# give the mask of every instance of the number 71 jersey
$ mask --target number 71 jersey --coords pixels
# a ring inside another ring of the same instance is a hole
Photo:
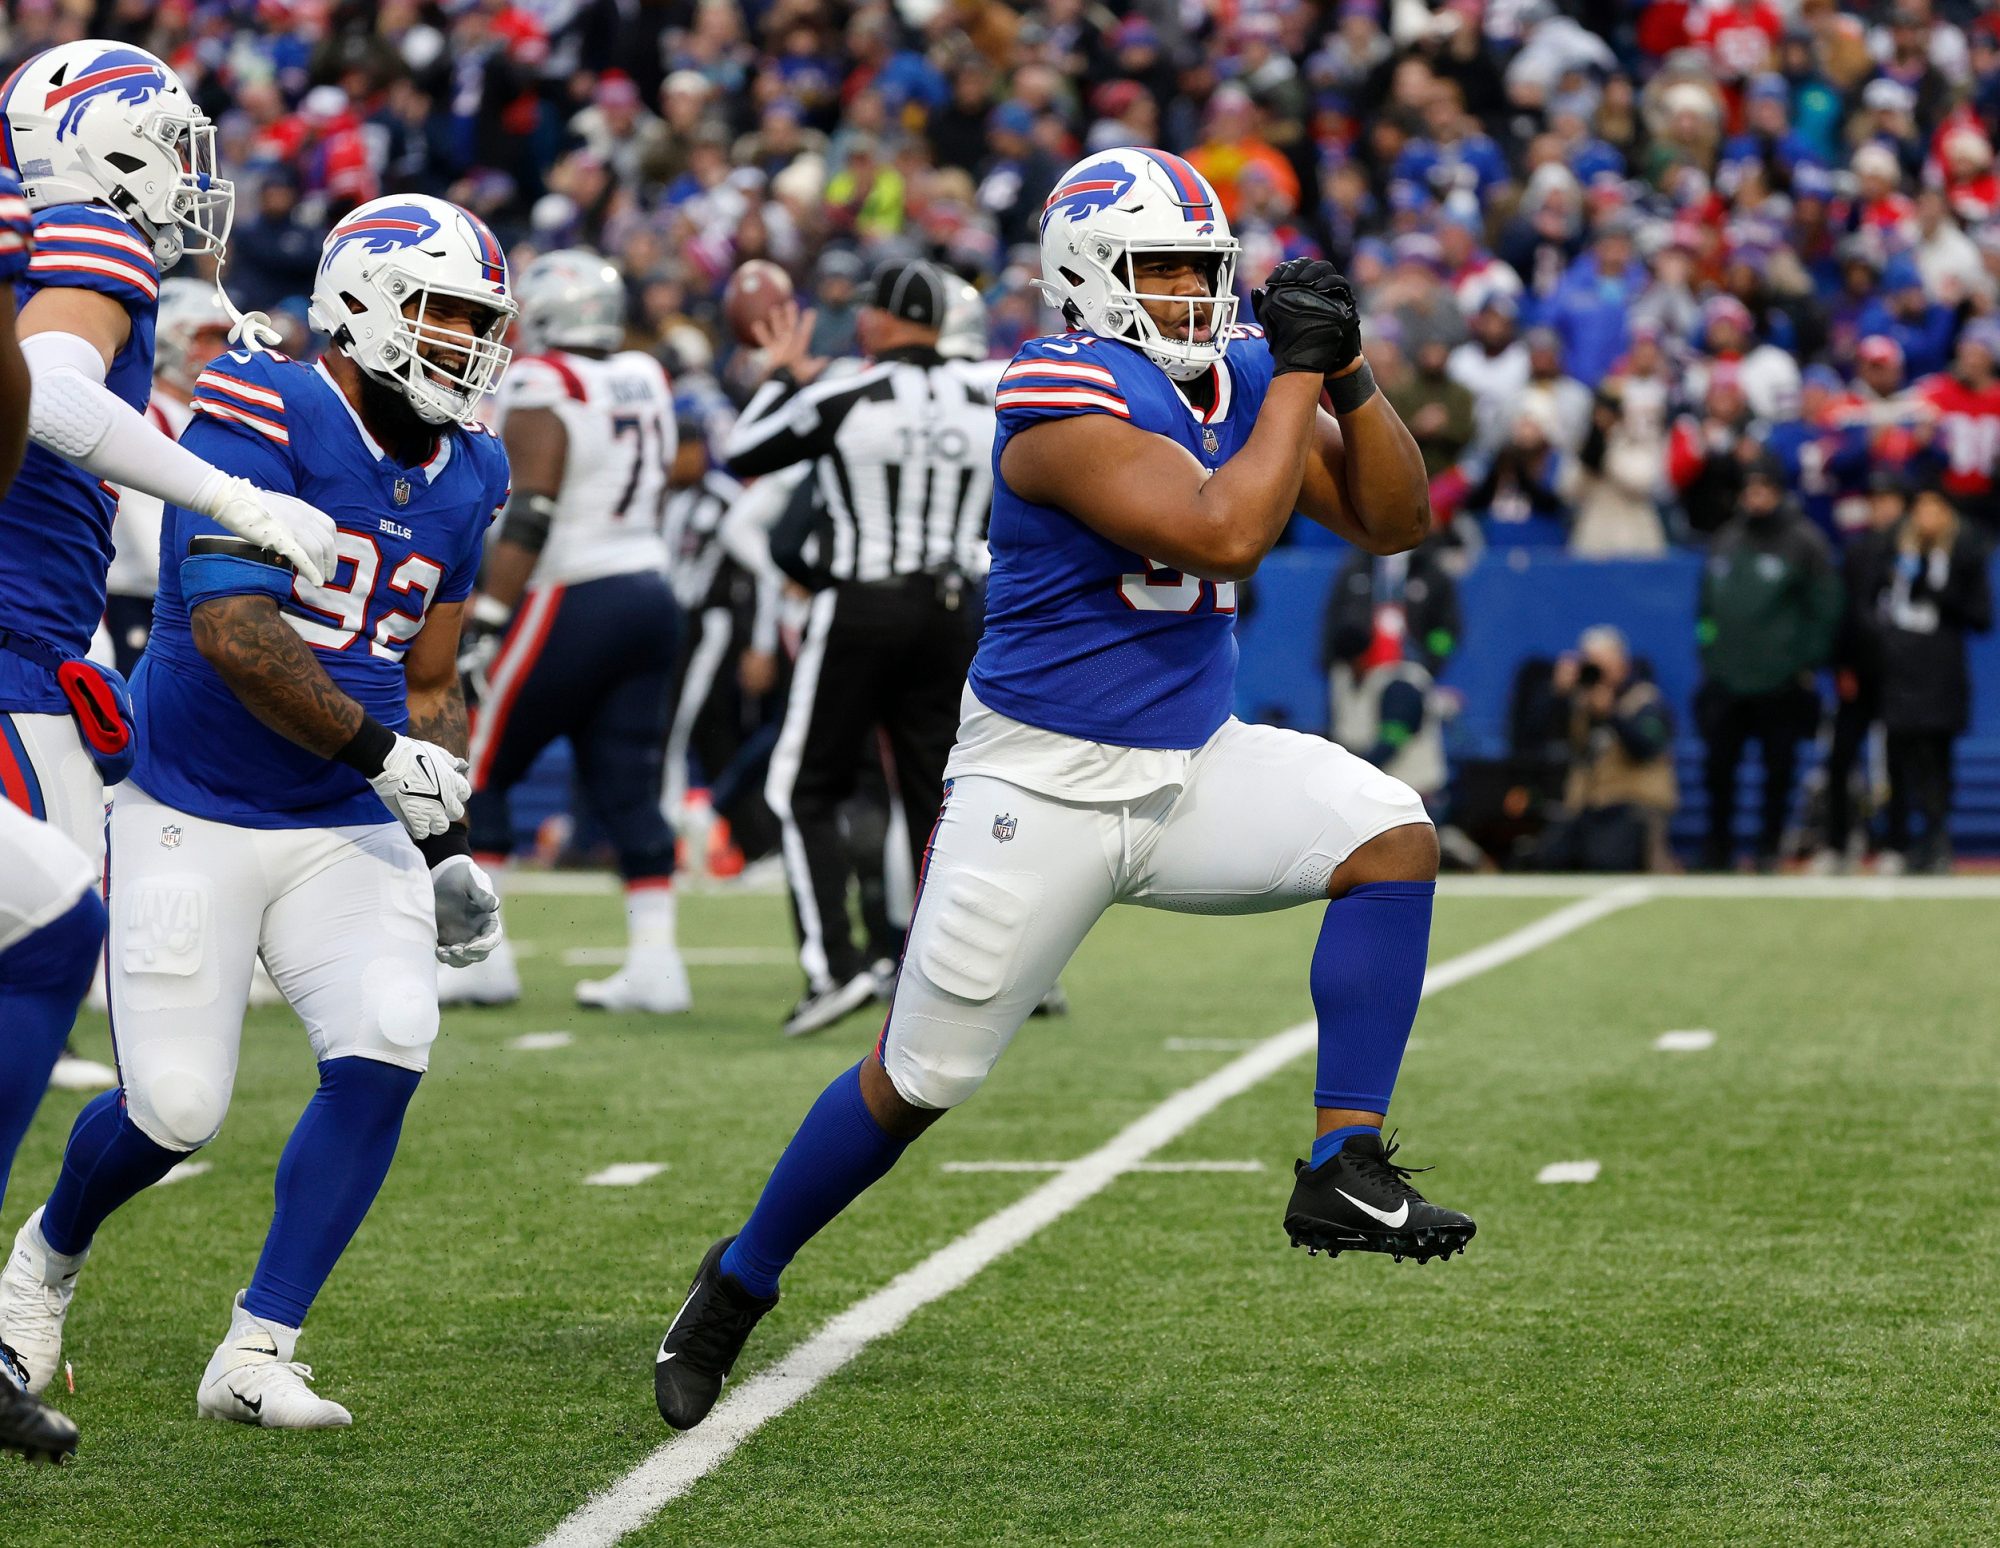
[[[380,448],[323,366],[306,366],[273,354],[237,352],[215,359],[198,378],[184,445],[216,466],[263,489],[294,495],[324,510],[338,525],[338,570],[318,587],[247,559],[191,551],[194,539],[223,529],[176,506],[165,510],[153,633],[133,681],[140,749],[132,778],[154,798],[198,816],[253,828],[335,827],[386,822],[389,814],[360,773],[308,751],[259,723],[233,694],[193,642],[190,613],[206,601],[239,595],[270,595],[336,685],[392,730],[408,724],[404,658],[434,605],[463,601],[475,584],[487,527],[508,495],[507,461],[498,438],[478,427],[442,427],[431,460],[420,466],[399,465]]]
[[[621,574],[664,571],[669,560],[663,522],[671,466],[678,446],[671,384],[659,361],[639,351],[626,351],[600,358],[553,350],[541,355],[517,357],[502,381],[493,418],[497,430],[509,415],[529,408],[553,411],[565,431],[564,470],[551,531],[532,577],[532,586],[570,585]]]
[[[988,537],[992,557],[983,636],[969,677],[982,704],[1016,721],[1084,740],[1128,747],[1183,750],[1202,746],[1232,713],[1236,659],[1234,585],[1187,576],[1109,541],[1060,506],[1029,501],[1008,486],[1000,466],[1011,437],[1049,419],[1080,414],[1102,414],[1177,442],[1208,470],[1219,468],[1247,441],[1272,379],[1272,361],[1260,328],[1232,328],[1226,354],[1203,387],[1200,410],[1163,371],[1130,344],[1081,332],[1030,340],[1003,372],[997,389],[993,508]]]

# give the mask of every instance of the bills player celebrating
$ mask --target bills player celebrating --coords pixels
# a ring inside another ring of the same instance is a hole
[[[1379,1135],[1423,979],[1438,847],[1417,794],[1326,740],[1233,720],[1235,583],[1251,575],[1296,508],[1373,553],[1406,551],[1423,538],[1430,518],[1421,455],[1363,362],[1353,292],[1324,262],[1282,264],[1255,298],[1260,329],[1234,325],[1236,245],[1211,186],[1180,157],[1136,147],[1087,157],[1059,181],[1042,219],[1043,286],[1074,331],[1025,344],[999,384],[988,609],[895,997],[878,1048],[832,1084],[805,1118],[742,1232],[711,1247],[655,1362],[656,1401],[668,1423],[684,1429],[705,1417],[752,1326],[776,1301],[778,1276],[805,1242],[886,1171],[932,1121],[973,1094],[1098,916],[1115,901],[1196,913],[1246,913],[1330,900],[1308,978],[1320,1021],[1317,1136],[1284,1222],[1295,1244],[1429,1258],[1462,1248],[1474,1222],[1421,1199]]]
[[[629,935],[625,965],[609,978],[577,985],[578,1003],[593,1008],[675,1014],[690,1009],[690,988],[675,938],[674,835],[662,812],[664,758],[672,717],[679,611],[667,583],[663,514],[678,441],[673,396],[665,371],[650,354],[624,350],[626,290],[618,271],[593,252],[561,250],[538,257],[520,276],[521,342],[535,353],[516,360],[500,389],[495,420],[513,466],[514,487],[472,613],[462,665],[485,685],[471,726],[472,834],[480,852],[502,857],[513,847],[506,795],[552,740],[568,737],[589,806],[612,837],[625,885]],[[446,999],[504,1004],[520,996],[518,974],[504,945],[485,962],[446,975]]]
[[[456,667],[460,614],[508,478],[500,442],[467,423],[508,357],[499,341],[514,312],[502,252],[483,223],[442,199],[408,196],[363,204],[330,231],[313,293],[311,320],[333,343],[317,367],[243,351],[223,356],[199,377],[187,445],[235,474],[310,499],[338,520],[338,568],[319,584],[182,507],[167,510],[154,632],[134,682],[139,713],[155,727],[111,813],[109,982],[123,1087],[88,1104],[73,1127],[57,1187],[22,1228],[0,1283],[0,1332],[20,1353],[37,1388],[59,1367],[63,1314],[95,1232],[111,1212],[216,1135],[232,1091],[252,961],[259,954],[307,1027],[322,1078],[277,1167],[277,1211],[258,1265],[197,1391],[202,1415],[279,1429],[347,1425],[348,1410],[313,1393],[294,1354],[300,1323],[381,1186],[438,1026],[435,965],[480,957],[498,937],[498,902],[473,861],[463,825],[465,716]]]

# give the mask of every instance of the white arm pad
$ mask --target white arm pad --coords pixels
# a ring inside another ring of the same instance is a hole
[[[166,436],[104,386],[105,362],[96,347],[78,335],[47,331],[24,338],[20,346],[31,375],[29,434],[35,442],[97,477],[213,518],[229,477]]]

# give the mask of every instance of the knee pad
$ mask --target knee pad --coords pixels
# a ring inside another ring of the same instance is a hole
[[[884,1067],[898,1093],[915,1106],[944,1111],[963,1103],[977,1091],[1002,1053],[1012,1030],[968,1019],[958,1020],[928,1010],[897,1014],[881,1053]]]
[[[418,1072],[427,1068],[430,1047],[438,1035],[440,1021],[435,973],[426,973],[422,965],[400,958],[379,958],[367,965],[361,976],[362,993],[356,1015],[345,1024],[316,1030],[315,1055],[322,1061],[355,1056],[372,1058]]]
[[[135,1067],[126,1083],[127,1111],[135,1126],[149,1139],[166,1149],[191,1152],[205,1145],[218,1134],[228,1107],[228,1092],[208,1074],[179,1064],[156,1069]]]

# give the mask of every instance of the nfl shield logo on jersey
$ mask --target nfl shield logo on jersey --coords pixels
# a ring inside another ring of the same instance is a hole
[[[408,479],[399,477],[395,481],[393,488],[393,496],[395,503],[399,506],[407,505],[412,491],[412,486]]]
[[[1219,449],[1219,441],[1216,431],[1211,427],[1204,427],[1203,434],[1203,445],[1205,453],[1210,456],[1215,456]]]
[[[1004,843],[1012,840],[1016,833],[1018,824],[1015,816],[996,814],[992,827],[992,834],[998,842]]]
[[[179,847],[182,839],[182,829],[177,825],[164,825],[161,831],[160,843],[163,848],[172,849]]]

